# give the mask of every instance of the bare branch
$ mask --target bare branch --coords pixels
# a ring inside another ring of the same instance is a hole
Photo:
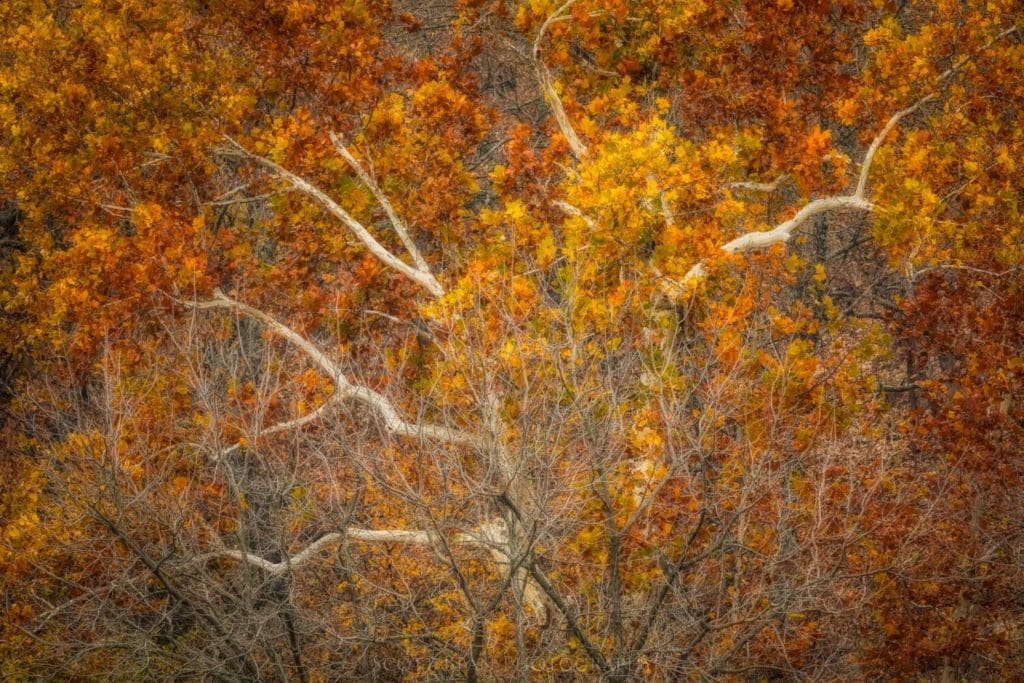
[[[535,39],[532,52],[538,79],[560,131],[566,139],[574,156],[578,159],[586,158],[589,154],[588,150],[579,138],[569,120],[559,96],[555,88],[552,76],[540,57],[540,49],[544,35],[551,24],[562,19],[562,14],[578,0],[567,0],[544,21]]]
[[[744,253],[750,251],[766,248],[775,244],[787,242],[795,230],[807,220],[816,215],[838,209],[854,209],[868,211],[872,210],[872,205],[858,196],[839,196],[815,200],[810,202],[801,208],[792,218],[767,231],[750,232],[735,239],[723,245],[721,249],[729,254]]]
[[[635,636],[630,648],[634,656],[638,655],[644,646],[661,609],[677,578],[692,562],[688,557],[689,548],[693,545],[705,522],[706,512],[701,510],[697,520],[681,551],[678,559],[666,575],[661,586],[653,595],[641,625]]]
[[[251,153],[231,138],[227,138],[237,152],[271,171],[276,175],[288,181],[297,190],[315,199],[327,210],[342,221],[371,252],[384,264],[408,277],[436,297],[444,296],[444,289],[429,271],[408,265],[379,243],[367,229],[324,192],[304,179],[270,160]]]
[[[317,408],[299,417],[289,420],[280,422],[264,429],[260,429],[257,434],[257,438],[263,437],[286,431],[297,429],[321,418],[339,401],[339,393],[334,393]],[[241,448],[244,442],[240,441],[222,450],[217,458],[222,458]]]
[[[548,16],[542,24],[534,41],[532,52],[535,59],[539,58],[540,49],[544,35],[550,26],[557,21],[564,20],[563,13],[578,1],[576,0],[568,0]]]
[[[920,109],[923,105],[937,97],[935,92],[923,97],[912,105],[894,114],[872,142],[867,151],[861,165],[861,171],[854,194],[847,196],[835,196],[811,201],[803,207],[790,219],[767,231],[752,232],[734,239],[721,247],[729,254],[748,252],[788,241],[794,230],[811,217],[835,209],[849,209],[871,211],[874,207],[866,198],[867,184],[872,163],[878,150],[892,130],[900,120]],[[682,280],[683,284],[692,284],[706,277],[706,267],[699,261],[687,273]],[[762,185],[734,182],[733,187],[743,187],[765,191],[773,191],[786,176],[782,175],[771,184]],[[970,56],[962,59],[938,78],[939,85],[971,60]],[[1002,38],[1018,30],[1015,25],[991,39],[981,50],[986,49]]]
[[[268,327],[274,333],[286,339],[299,348],[324,371],[333,377],[340,373],[338,366],[310,342],[301,335],[266,313],[237,300],[229,297],[219,289],[214,289],[214,299],[205,301],[191,301],[181,302],[187,307],[198,310],[221,308],[233,309],[258,320]]]
[[[730,254],[744,253],[767,248],[776,244],[785,243],[789,240],[795,230],[811,217],[834,210],[846,209],[870,211],[874,208],[871,203],[858,196],[836,196],[811,201],[805,205],[790,219],[767,231],[755,231],[740,236],[723,245],[720,249]],[[702,262],[698,262],[681,278],[684,285],[691,285],[707,276],[706,268]]]
[[[229,297],[219,290],[215,290],[215,298],[209,301],[197,302],[185,302],[186,306],[196,309],[224,308],[234,310],[259,320],[273,333],[288,340],[300,349],[333,379],[335,386],[335,394],[338,400],[352,399],[362,403],[373,410],[382,418],[385,428],[393,434],[440,441],[445,443],[466,445],[479,449],[484,447],[484,441],[473,434],[438,425],[415,423],[404,420],[398,410],[385,396],[367,387],[352,384],[338,365],[296,331],[262,311]]]
[[[202,555],[191,561],[200,564],[219,559],[228,559],[249,564],[271,575],[280,575],[297,569],[324,550],[347,539],[370,543],[391,543],[428,546],[435,549],[443,549],[446,540],[434,531],[397,529],[377,530],[349,527],[342,532],[333,532],[324,535],[297,553],[279,562],[273,562],[257,555],[239,550],[222,550]],[[473,532],[461,532],[454,534],[448,544],[479,548],[488,552],[496,566],[503,571],[510,572],[517,582],[526,604],[538,615],[546,614],[546,606],[541,589],[519,563],[513,569],[508,536],[504,522],[498,520],[485,523]]]
[[[533,578],[555,606],[564,619],[568,629],[584,649],[588,657],[603,676],[610,669],[607,660],[598,648],[586,634],[579,623],[575,610],[570,607],[536,564],[532,562],[527,566]]]
[[[231,559],[249,564],[272,575],[279,575],[298,568],[325,549],[339,542],[345,537],[366,542],[383,542],[426,545],[434,545],[437,540],[435,535],[424,531],[394,530],[371,530],[352,527],[345,530],[344,534],[336,532],[326,534],[296,554],[280,562],[273,562],[257,555],[237,550],[224,550],[206,554],[196,558],[193,562],[200,563],[220,559]]]
[[[398,215],[389,200],[378,185],[349,151],[336,133],[330,132],[330,138],[336,150],[345,160],[372,193],[383,208],[400,239],[415,263],[418,270],[425,273],[430,273],[430,267],[411,238],[407,227]]]
[[[770,194],[776,192],[783,183],[789,179],[789,175],[784,173],[771,182],[759,182],[743,181],[730,183],[726,186],[733,189],[739,189]]]
[[[865,155],[862,165],[859,181],[853,196],[857,198],[863,198],[866,190],[870,168],[877,150],[894,127],[901,119],[915,112],[927,102],[935,98],[935,94],[929,94],[911,106],[904,109],[893,115],[879,134],[874,138]]]
[[[858,183],[854,196],[863,198],[867,185],[869,171],[875,155],[878,149],[890,132],[901,119],[917,111],[922,106],[938,97],[936,91],[926,95],[910,106],[894,114],[872,142],[864,158]],[[945,81],[974,59],[975,55],[967,55],[954,64],[936,79],[936,86],[942,86]],[[1017,31],[1019,27],[1016,24],[999,33],[979,48],[978,52],[984,51],[1003,38]]]

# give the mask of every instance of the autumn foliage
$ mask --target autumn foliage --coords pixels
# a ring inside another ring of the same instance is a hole
[[[0,678],[7,680],[1011,680],[1024,677],[1024,172],[1024,16],[1016,0],[852,1],[463,0],[433,3],[361,0],[5,0],[0,8]]]

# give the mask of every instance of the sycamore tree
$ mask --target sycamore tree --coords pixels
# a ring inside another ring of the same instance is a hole
[[[1020,217],[1024,40],[1016,2],[652,2],[641,0],[421,3],[306,0],[12,2],[0,9],[0,139],[4,479],[0,539],[1,670],[6,678],[297,680],[521,680],[975,678],[1021,673],[1024,386],[1024,223]]]

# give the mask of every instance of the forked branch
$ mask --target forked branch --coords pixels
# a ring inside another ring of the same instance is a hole
[[[938,94],[934,92],[921,98],[910,106],[894,114],[871,142],[864,156],[857,184],[852,194],[834,196],[812,200],[799,209],[793,217],[768,230],[750,232],[733,239],[720,247],[728,254],[744,253],[765,248],[788,241],[797,228],[809,219],[819,214],[842,209],[870,212],[875,207],[867,198],[869,175],[877,152],[890,133],[902,119],[914,113],[927,103],[937,98]],[[652,263],[651,267],[663,293],[671,299],[679,299],[697,282],[707,277],[707,270],[703,262],[698,262],[679,280],[667,277]],[[770,183],[740,182],[730,184],[734,188],[768,193],[775,192],[788,176],[783,174]],[[545,30],[576,0],[569,0],[553,13],[542,26],[534,45],[534,56],[539,65],[539,46]],[[973,58],[967,55],[938,77],[936,85],[940,86]],[[564,116],[559,116],[560,102],[552,98],[552,107],[567,139],[575,135]],[[554,203],[569,215],[581,217],[593,227],[593,221],[572,205],[560,201]],[[983,51],[1001,39],[1017,31],[1019,27],[1015,25],[993,37],[978,51]],[[662,207],[667,225],[672,223],[672,217],[662,197]]]
[[[444,290],[427,266],[404,228],[404,224],[392,222],[400,237],[416,263],[415,267],[404,262],[376,240],[366,227],[352,216],[326,193],[308,181],[266,158],[253,154],[231,138],[227,138],[237,153],[272,171],[277,176],[289,182],[293,188],[313,198],[330,213],[342,221],[349,229],[382,263],[406,276],[424,288],[435,297],[444,296]],[[379,199],[383,195],[375,184],[371,183],[370,189]],[[362,180],[365,172],[355,163],[354,168]],[[384,207],[390,218],[394,212],[389,203]]]
[[[337,134],[332,132],[330,138],[336,150],[349,165],[364,184],[372,193],[384,210],[397,234],[414,262],[418,270],[425,273],[430,273],[430,267],[411,238],[407,227],[398,215],[390,201],[375,181],[349,151]]]
[[[185,303],[192,309],[210,309],[221,308],[235,311],[259,320],[273,333],[289,341],[301,350],[331,378],[335,385],[335,393],[331,398],[337,400],[354,400],[363,404],[378,414],[386,430],[392,434],[432,440],[450,444],[465,445],[479,449],[484,447],[482,439],[473,434],[439,425],[411,422],[404,419],[398,409],[383,395],[367,387],[351,383],[341,368],[314,345],[297,332],[266,313],[225,295],[222,291],[216,289],[214,298],[207,301]],[[281,426],[279,432],[287,427]]]

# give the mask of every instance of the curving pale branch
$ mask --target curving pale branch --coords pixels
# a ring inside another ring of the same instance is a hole
[[[793,217],[766,231],[755,231],[740,236],[723,245],[721,249],[730,255],[767,248],[773,245],[787,242],[798,227],[814,216],[831,211],[845,209],[871,212],[875,207],[867,198],[869,174],[877,151],[899,121],[919,110],[923,106],[939,96],[934,92],[921,98],[910,106],[895,113],[871,142],[862,161],[858,182],[852,194],[834,196],[813,200],[801,207]],[[679,280],[667,277],[651,263],[651,267],[664,294],[672,299],[679,299],[697,282],[707,277],[707,270],[703,262],[698,262]],[[789,176],[782,174],[770,183],[744,182],[731,183],[729,187],[769,193],[775,192]],[[576,0],[568,0],[543,23],[534,45],[534,56],[540,66],[539,47],[544,31]],[[556,94],[552,100],[552,107],[559,125],[569,141],[576,136],[562,110],[559,116],[561,106]],[[935,83],[939,86],[972,60],[970,55],[961,59],[939,76]],[[593,220],[583,215],[579,209],[565,202],[558,201],[554,204],[570,215],[583,218],[593,228]],[[985,50],[1003,38],[1019,30],[1016,24],[994,36],[978,52]],[[662,196],[662,208],[667,224],[672,224],[672,217]],[[546,89],[551,83],[541,80]]]
[[[882,130],[874,139],[868,148],[861,166],[861,171],[857,186],[853,196],[863,198],[866,191],[869,173],[875,155],[882,143],[891,131],[901,119],[915,112],[922,106],[936,97],[936,94],[929,94],[919,100],[914,104],[898,112],[891,117]]]
[[[195,558],[194,562],[201,563],[221,559],[229,559],[248,564],[264,571],[271,575],[279,575],[297,569],[324,550],[340,542],[344,538],[369,542],[383,542],[433,546],[440,542],[439,536],[430,532],[410,530],[371,530],[353,527],[346,529],[344,533],[334,532],[324,535],[299,552],[279,562],[273,562],[257,555],[239,550],[222,550],[206,554]]]
[[[484,447],[484,441],[473,434],[439,425],[410,422],[404,419],[398,409],[383,395],[367,387],[351,383],[341,368],[314,345],[294,330],[263,311],[231,298],[217,288],[212,299],[207,301],[185,302],[186,306],[195,309],[207,309],[222,308],[236,311],[260,321],[273,333],[289,341],[301,350],[331,378],[335,385],[335,393],[331,398],[335,400],[353,400],[362,403],[375,412],[382,419],[385,429],[392,434],[434,440],[452,444],[465,445],[480,449]],[[286,426],[281,426],[277,431],[284,430]]]
[[[756,231],[744,234],[723,245],[720,249],[730,254],[742,253],[766,248],[775,244],[788,241],[795,229],[813,216],[839,209],[851,209],[869,211],[873,208],[871,203],[858,196],[838,196],[814,200],[805,205],[790,219],[767,231]]]
[[[205,554],[194,558],[191,562],[201,564],[217,560],[232,560],[250,565],[272,576],[277,576],[296,570],[323,551],[347,539],[370,543],[390,543],[427,546],[442,553],[446,546],[461,546],[478,548],[486,551],[500,571],[513,571],[517,584],[516,588],[523,597],[524,602],[535,614],[542,615],[546,613],[546,603],[541,589],[521,566],[512,567],[507,530],[504,521],[496,520],[484,524],[474,531],[455,533],[446,543],[439,533],[431,531],[398,529],[378,530],[349,527],[342,532],[333,532],[324,535],[300,551],[278,562],[274,562],[258,555],[240,550],[226,549]]]
[[[375,181],[349,151],[336,133],[331,132],[329,136],[336,150],[349,165],[364,184],[372,193],[384,210],[397,234],[415,263],[418,270],[425,273],[430,273],[430,267],[411,238],[407,227],[398,215],[390,201]]]
[[[849,195],[841,195],[812,200],[799,209],[793,217],[766,231],[753,231],[740,236],[721,246],[722,250],[729,254],[738,254],[767,248],[774,245],[787,243],[795,230],[812,217],[832,211],[845,209],[871,212],[875,207],[866,197],[868,179],[875,154],[889,134],[901,119],[911,114],[936,96],[928,95],[911,106],[894,114],[872,141],[861,165],[861,172],[855,191]],[[697,262],[682,278],[683,285],[692,285],[706,276],[707,272],[703,262]],[[780,176],[776,184],[786,176]]]
[[[869,171],[876,152],[893,127],[903,118],[915,112],[922,106],[938,97],[937,91],[926,95],[910,106],[893,115],[879,134],[872,142],[865,155],[857,187],[854,196],[863,197],[867,184]],[[936,79],[936,86],[940,86],[948,79],[973,60],[976,55],[966,55],[952,65]],[[978,49],[978,53],[982,52],[1004,38],[1018,31],[1019,26],[1015,24],[994,36]]]
[[[217,288],[211,301],[184,302],[187,307],[200,310],[223,308],[258,319],[273,333],[289,341],[301,350],[335,382],[335,392],[324,404],[307,415],[275,425],[261,432],[265,435],[299,427],[321,417],[333,403],[348,399],[360,402],[372,409],[382,420],[387,431],[393,434],[433,440],[451,444],[468,446],[481,453],[491,453],[497,457],[506,486],[513,476],[506,455],[499,444],[471,433],[438,425],[411,422],[403,419],[397,408],[384,396],[368,387],[352,384],[338,365],[299,333],[262,311],[230,297]],[[474,546],[487,550],[496,566],[505,571],[512,571],[516,590],[527,606],[537,614],[547,614],[544,593],[520,563],[513,566],[510,536],[504,520],[494,520],[481,525],[475,532],[455,534],[451,542],[457,545]],[[282,562],[275,563],[244,551],[226,550],[202,556],[200,560],[227,558],[248,563],[272,574],[279,574],[302,564],[328,546],[341,540],[343,534],[334,533],[326,535],[295,555]],[[344,535],[355,540],[428,545],[439,549],[444,541],[436,533],[413,530],[372,530],[349,528]],[[240,447],[239,443],[221,452],[222,456]]]
[[[287,431],[296,429],[321,419],[339,400],[339,393],[334,393],[317,408],[299,417],[277,423],[273,425],[259,430],[255,437],[260,438]],[[214,461],[229,455],[243,446],[245,442],[241,440],[221,451]]]
[[[539,82],[554,116],[559,129],[567,141],[574,156],[578,159],[583,159],[589,155],[588,149],[580,139],[571,124],[566,113],[560,97],[554,85],[554,81],[549,70],[540,58],[540,50],[543,38],[549,26],[557,21],[564,20],[563,13],[573,5],[578,0],[568,0],[544,20],[539,30],[533,45],[532,54]]]
[[[270,160],[250,152],[231,138],[227,138],[238,153],[273,172],[277,176],[289,182],[293,188],[313,198],[332,214],[343,222],[350,230],[382,263],[406,276],[424,288],[435,297],[441,297],[445,293],[443,288],[426,265],[421,256],[417,259],[418,251],[411,252],[418,265],[411,266],[393,254],[375,239],[370,232],[327,194],[311,183]],[[408,249],[411,242],[406,234],[404,238],[400,231],[399,235]],[[375,192],[374,185],[369,188],[376,195],[379,189]]]

